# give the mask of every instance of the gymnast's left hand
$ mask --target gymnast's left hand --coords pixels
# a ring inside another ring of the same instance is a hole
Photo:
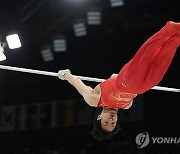
[[[59,70],[58,72],[58,76],[61,80],[65,80],[65,75],[66,73],[70,73],[72,72],[68,69],[64,69],[66,70]]]

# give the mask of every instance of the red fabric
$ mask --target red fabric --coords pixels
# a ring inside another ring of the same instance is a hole
[[[175,23],[169,20],[164,27],[159,31],[148,39],[140,48],[135,55],[132,60],[129,61],[120,71],[117,77],[108,79],[100,84],[101,90],[101,97],[98,105],[100,107],[125,108],[137,95],[135,94],[142,94],[156,85],[160,82],[171,63],[171,62],[180,43],[180,23]]]
[[[119,108],[117,109],[121,108],[125,108],[128,105],[133,101],[133,97],[134,99],[137,95],[136,94],[128,93],[123,92],[118,90],[116,87],[116,83],[117,77],[113,77],[109,79],[104,82],[103,81],[100,85],[101,91],[101,96],[100,100],[98,104],[98,107],[104,107]]]
[[[160,82],[171,63],[171,62],[180,43],[180,23],[175,23],[171,21],[168,21],[164,27],[158,32],[152,36],[142,45],[133,58],[133,59],[128,62],[120,71],[118,75],[116,87],[121,91],[134,93],[138,94],[142,94],[156,85]]]

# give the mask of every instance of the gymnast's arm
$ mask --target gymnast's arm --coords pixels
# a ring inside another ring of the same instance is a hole
[[[65,80],[67,80],[70,84],[76,88],[78,92],[82,95],[87,104],[90,104],[88,105],[96,107],[99,101],[100,95],[100,94],[94,92],[94,91],[90,86],[86,86],[79,78],[75,76],[70,73],[66,73],[64,76]],[[97,88],[96,86],[95,90]]]

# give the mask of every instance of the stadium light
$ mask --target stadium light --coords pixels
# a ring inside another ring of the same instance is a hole
[[[88,25],[100,25],[101,23],[101,11],[98,9],[92,9],[88,11],[87,14],[87,21]]]
[[[7,43],[10,49],[14,49],[22,47],[21,46],[21,44],[18,34],[10,34],[12,35],[8,35],[6,38]]]
[[[55,58],[54,57],[52,53],[51,47],[49,46],[44,46],[44,48],[43,46],[41,50],[41,54],[43,58],[43,60],[46,62],[51,61]]]
[[[110,0],[112,8],[113,7],[123,6],[124,4],[124,0]]]
[[[76,22],[75,24],[74,22],[73,29],[74,27],[74,32],[76,37],[85,36],[87,33],[86,27],[84,22]]]
[[[0,43],[0,61],[2,61],[6,60],[6,56],[4,54],[4,49],[2,45]]]
[[[56,36],[55,38],[54,36],[53,43],[53,47],[55,52],[65,52],[67,49],[67,42],[65,37],[61,36]]]

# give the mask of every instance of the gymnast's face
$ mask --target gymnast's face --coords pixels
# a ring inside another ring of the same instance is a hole
[[[108,108],[104,108],[100,115],[98,115],[97,120],[101,120],[101,127],[104,131],[108,132],[112,132],[113,131],[115,127],[117,122],[117,117],[118,119],[117,114],[118,110],[116,109]]]

